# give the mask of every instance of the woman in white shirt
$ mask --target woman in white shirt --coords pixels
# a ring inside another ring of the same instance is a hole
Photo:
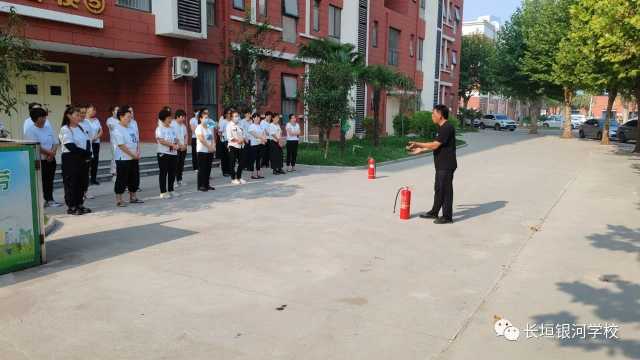
[[[159,166],[159,176],[160,198],[163,199],[173,197],[175,177],[176,173],[178,155],[177,151],[179,146],[175,128],[171,126],[172,120],[171,111],[163,109],[158,114],[159,123],[155,133],[157,144],[157,158]]]
[[[252,115],[253,123],[249,126],[248,130],[250,145],[250,153],[249,170],[252,171],[252,179],[263,179],[261,168],[262,159],[265,155],[266,135],[260,125],[260,116],[256,113]]]
[[[198,182],[197,186],[199,191],[204,191],[215,190],[215,188],[209,185],[213,155],[216,150],[216,143],[214,137],[214,127],[211,127],[206,114],[204,111],[199,114],[199,124],[195,131],[197,142],[198,170]]]
[[[113,106],[108,109],[111,115],[106,121],[106,124],[109,130],[110,141],[111,145],[111,153],[112,155],[110,167],[111,169],[111,173],[115,180],[116,173],[115,158],[114,154],[116,150],[113,140],[111,140],[115,128],[119,123],[117,118],[117,114],[119,110],[119,106]]]
[[[103,135],[103,131],[99,120],[96,116],[96,109],[94,105],[87,105],[87,117],[86,119],[88,124],[91,128],[90,135],[91,133],[92,147],[92,157],[90,165],[91,166],[90,173],[90,185],[99,185],[99,182],[97,180],[97,173],[99,162],[100,143],[100,139]]]
[[[54,133],[52,128],[46,126],[47,111],[41,108],[35,108],[30,111],[30,118],[34,124],[28,128],[25,134],[25,139],[39,143],[40,147],[40,165],[42,180],[43,194],[45,202],[44,207],[57,207],[62,206],[53,199],[53,186],[56,168],[56,154],[59,142]]]
[[[286,150],[287,148],[286,159],[287,171],[289,172],[296,171],[295,168],[297,157],[298,148],[300,131],[300,127],[297,121],[297,118],[294,114],[289,115],[289,120],[286,126]]]
[[[223,176],[226,177],[231,176],[231,168],[229,160],[228,141],[226,137],[226,126],[230,123],[232,110],[230,109],[226,109],[224,114],[220,118],[218,122],[218,139],[216,151],[216,156],[220,161],[220,166]]]
[[[280,175],[286,173],[282,170],[283,166],[283,152],[281,143],[282,141],[282,130],[280,126],[280,115],[276,113],[272,115],[272,121],[269,127],[268,133],[270,142],[269,141],[270,147],[270,162],[272,170],[274,175]]]
[[[62,150],[62,169],[65,197],[65,201],[68,208],[67,213],[74,215],[82,215],[92,211],[84,206],[84,196],[86,188],[88,185],[88,168],[91,155],[91,148],[90,139],[88,133],[79,125],[82,119],[79,109],[71,106],[68,106],[64,113],[60,133],[60,141],[63,145]]]
[[[184,165],[187,153],[188,135],[187,128],[185,124],[186,118],[186,113],[183,109],[178,109],[175,113],[175,118],[172,122],[171,125],[176,133],[178,141],[178,146],[177,153],[178,155],[176,169],[176,186],[179,187],[183,185],[183,175]]]
[[[230,171],[232,179],[232,184],[237,185],[242,184],[246,184],[246,181],[242,177],[242,172],[245,166],[244,148],[245,140],[245,135],[243,130],[239,123],[240,119],[238,111],[233,111],[231,115],[231,121],[227,125],[225,136],[228,142],[229,159]]]
[[[116,195],[116,206],[121,207],[126,206],[123,200],[123,195],[126,189],[128,189],[130,198],[129,203],[143,203],[143,201],[137,198],[136,194],[139,184],[139,174],[137,166],[137,162],[140,158],[138,131],[131,125],[132,115],[130,107],[122,106],[118,113],[119,124],[115,127],[112,140],[116,146],[115,160],[116,162],[116,179],[114,187],[114,191]]]
[[[139,129],[138,124],[135,118],[134,107],[127,105],[121,107],[121,109],[127,109],[131,114],[131,118],[129,126],[134,132],[136,136],[137,140],[136,145],[137,143],[137,150],[139,154],[141,154],[141,150],[139,141],[140,137]],[[140,175],[139,164],[139,158],[137,159],[132,159],[132,170],[134,173],[135,188],[139,191],[141,191],[140,186],[140,178],[139,173]]]
[[[191,139],[192,161],[192,165],[194,171],[198,170],[197,155],[197,140],[196,136],[195,131],[198,125],[198,121],[199,115],[202,111],[209,111],[205,108],[203,108],[195,111],[194,117],[190,119],[189,123],[191,134]]]
[[[271,141],[268,136],[269,127],[272,121],[272,117],[273,113],[268,110],[261,118],[260,126],[264,132],[267,137],[267,142],[264,147],[265,154],[262,158],[262,167],[265,168],[269,167]]]

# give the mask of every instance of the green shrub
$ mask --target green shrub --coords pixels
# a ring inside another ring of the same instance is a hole
[[[432,121],[432,113],[429,111],[420,111],[413,114],[410,120],[409,132],[414,133],[421,137],[428,138],[432,138],[436,132],[436,128]]]
[[[448,120],[456,129],[460,128],[460,122],[456,116],[452,115],[450,115]]]
[[[365,136],[368,138],[373,138],[374,128],[373,118],[371,117],[365,117],[363,120],[363,127],[365,131]]]
[[[393,120],[393,124],[394,134],[397,136],[402,136],[410,132],[409,125],[410,127],[410,117],[407,116],[401,113],[397,115],[396,115],[394,119]]]

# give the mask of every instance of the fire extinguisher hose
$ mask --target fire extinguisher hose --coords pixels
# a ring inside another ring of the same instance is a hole
[[[406,187],[400,187],[402,188],[398,189],[395,199],[394,204],[393,211],[394,215],[396,212],[397,202],[400,192]]]

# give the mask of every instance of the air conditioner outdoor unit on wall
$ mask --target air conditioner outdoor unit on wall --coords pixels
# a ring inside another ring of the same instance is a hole
[[[152,6],[152,11],[155,16],[155,23],[156,35],[187,39],[207,39],[207,31],[206,0],[154,0]]]
[[[182,77],[188,77],[193,78],[197,77],[198,73],[198,61],[197,59],[181,57],[173,57],[172,78],[175,80]]]

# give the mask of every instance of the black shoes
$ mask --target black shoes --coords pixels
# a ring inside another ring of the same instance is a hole
[[[211,191],[215,190],[215,187],[211,186],[210,186],[209,185],[208,190],[213,190]]]
[[[419,215],[420,218],[425,219],[437,219],[438,217],[438,216],[433,214],[430,212],[426,212],[424,213]]]
[[[69,208],[67,211],[67,214],[71,215],[75,215],[77,216],[87,214],[92,212],[91,209],[87,208],[82,206],[82,207],[73,208]]]
[[[92,212],[92,210],[83,206],[82,206],[77,209],[77,210],[81,212],[81,214],[87,214]]]
[[[443,217],[438,217],[438,218],[434,220],[434,224],[449,224],[453,223],[453,221],[452,219],[448,219]]]
[[[208,187],[199,187],[198,190],[202,192],[206,192],[209,191]]]

